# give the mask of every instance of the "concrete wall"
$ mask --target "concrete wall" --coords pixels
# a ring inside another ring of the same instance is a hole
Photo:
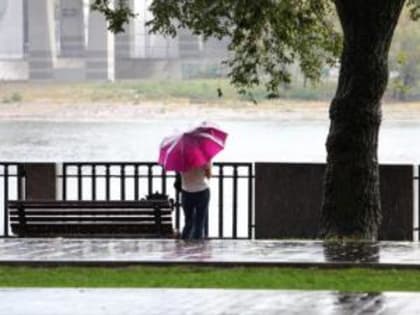
[[[267,238],[313,238],[318,236],[320,213],[322,198],[322,186],[325,164],[299,164],[277,163],[256,163],[255,170],[255,221],[256,227],[255,232],[256,238],[262,239]],[[380,239],[387,240],[412,240],[413,204],[413,167],[409,165],[382,165],[380,169],[383,221],[379,235]]]
[[[314,238],[318,235],[320,212],[320,208],[322,197],[322,179],[325,166],[320,164],[298,164],[276,163],[256,163],[255,168],[255,234],[256,238]]]
[[[25,194],[26,200],[42,199],[45,200],[56,200],[56,165],[53,163],[24,163],[25,183]]]
[[[409,165],[382,165],[380,168],[380,173],[381,187],[380,185],[383,217],[382,226],[379,232],[379,238],[385,240],[413,240],[413,206],[414,208],[413,197],[414,193],[413,186],[413,166]]]

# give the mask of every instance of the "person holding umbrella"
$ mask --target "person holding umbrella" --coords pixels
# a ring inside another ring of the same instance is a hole
[[[228,134],[215,126],[207,123],[203,123],[197,127],[182,133],[163,139],[160,146],[159,163],[167,170],[172,170],[180,173],[181,177],[181,202],[184,214],[184,227],[181,236],[183,240],[196,239],[203,239],[206,219],[208,215],[208,209],[210,198],[209,180],[211,176],[211,159],[224,148],[225,142]]]
[[[190,170],[184,172],[180,172],[181,178],[181,201],[184,213],[185,222],[181,237],[183,239],[203,239],[206,219],[208,216],[208,209],[210,197],[210,192],[208,180],[211,178],[211,162],[199,167],[195,167]]]

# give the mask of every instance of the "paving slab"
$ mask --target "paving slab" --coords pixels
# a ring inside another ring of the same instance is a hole
[[[262,314],[266,315],[283,314],[301,314],[328,315],[335,314],[348,315],[352,314],[411,315],[420,314],[420,293],[395,292],[377,293],[351,293],[328,291],[310,291],[260,290],[194,289],[38,289],[31,288],[18,289],[0,289],[0,314],[15,315],[117,315],[121,314],[128,315],[165,315],[170,314],[179,315],[241,315]]]
[[[351,242],[293,241],[272,240],[268,241],[258,240],[209,240],[196,242],[168,239],[88,239],[54,238],[2,238],[0,242],[0,264],[93,265],[113,266],[118,265],[153,264],[157,265],[165,264],[243,265],[265,266],[269,265],[288,266],[312,266],[327,267],[366,266],[401,268],[420,268],[420,242],[365,242],[361,243]]]

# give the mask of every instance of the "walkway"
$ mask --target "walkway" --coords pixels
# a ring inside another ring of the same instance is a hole
[[[348,315],[352,314],[413,315],[420,313],[420,293],[344,293],[328,291],[294,291],[272,290],[231,290],[209,289],[0,289],[0,314],[15,315],[75,315],[132,315],[168,315],[235,315],[255,315],[294,314],[329,315],[333,314]]]
[[[2,238],[0,242],[0,264],[25,264],[80,265],[105,265],[162,264],[243,265],[251,265],[264,266],[268,265],[289,266],[317,266],[322,267],[337,266],[367,266],[403,268],[420,268],[420,243],[412,242],[386,242],[372,243],[328,244],[318,241],[262,241],[240,240],[214,240],[199,242],[186,242],[178,240],[94,239],[70,239]]]
[[[0,288],[0,314],[17,315],[86,315],[153,315],[157,314],[192,315],[247,315],[302,314],[325,315],[338,314],[342,315],[359,314],[403,315],[420,314],[420,293],[396,292],[374,293],[351,293],[328,291],[276,290],[188,289],[129,289],[123,288],[91,289],[65,288]],[[66,239],[2,238],[0,242],[0,264],[20,264],[35,265],[39,264],[68,265],[101,265],[112,266],[142,264],[246,265],[311,266],[327,267],[336,266],[365,266],[407,268],[420,268],[420,243],[388,242],[354,244],[327,244],[317,241],[259,241],[237,240],[215,240],[200,242],[187,242],[172,240],[92,239]]]

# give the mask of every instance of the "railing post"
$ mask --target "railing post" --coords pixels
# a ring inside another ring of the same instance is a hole
[[[233,214],[232,223],[233,224],[232,229],[232,236],[235,240],[237,237],[237,204],[238,204],[237,200],[238,196],[237,192],[238,176],[238,166],[234,164],[233,169],[233,194],[232,198],[233,198],[232,210]]]
[[[248,239],[252,239],[253,237],[253,226],[254,228],[253,221],[253,166],[251,163],[248,167]]]
[[[92,200],[96,200],[96,164],[92,164],[91,167],[91,187],[92,193],[91,191],[92,199]]]
[[[415,176],[417,179],[417,197],[414,203],[414,205],[416,213],[415,212],[417,219],[417,223],[416,221],[417,228],[416,235],[413,235],[413,241],[419,241],[420,237],[420,164],[417,168],[417,174],[415,174]]]
[[[153,167],[150,163],[148,166],[148,172],[147,176],[148,180],[148,195],[151,195],[153,192],[153,171],[152,169]]]
[[[180,230],[180,210],[181,206],[180,199],[181,192],[177,191],[175,191],[175,227],[178,232],[182,232]]]
[[[162,194],[164,194],[165,196],[167,189],[167,175],[165,170],[162,166],[161,177],[161,184]]]
[[[224,183],[223,179],[224,174],[223,165],[221,164],[219,165],[218,184],[218,195],[219,201],[218,214],[219,218],[218,221],[219,225],[218,230],[219,238],[223,238],[223,213],[224,207],[223,203],[224,199],[223,190],[223,183]]]
[[[110,164],[106,164],[105,166],[106,168],[105,173],[106,171],[106,179],[105,177],[106,183],[106,200],[109,201],[110,199]]]
[[[3,166],[4,170],[3,174],[4,176],[4,234],[6,237],[9,236],[9,231],[8,227],[9,223],[8,202],[8,175],[9,177],[8,170],[8,164],[6,164]]]
[[[62,196],[63,200],[67,200],[67,164],[65,163],[63,163],[63,172],[62,177],[63,175],[62,184]]]
[[[23,179],[25,175],[24,168],[22,164],[18,164],[17,167],[17,198],[18,200],[22,200],[24,198],[23,193]]]
[[[125,196],[125,164],[122,164],[120,168],[120,192],[121,200],[125,200],[126,199]]]
[[[139,166],[140,165],[136,164],[134,170],[134,198],[135,200],[139,200]]]
[[[82,185],[82,166],[83,165],[79,164],[77,166],[77,180],[78,200],[82,200],[83,194],[82,195],[83,190]]]

